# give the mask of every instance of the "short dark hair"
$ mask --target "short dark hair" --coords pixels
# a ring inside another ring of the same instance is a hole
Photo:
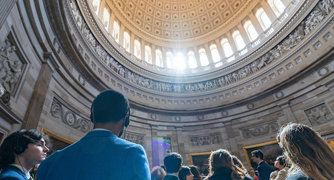
[[[0,147],[0,169],[9,164],[13,164],[15,160],[15,156],[14,151],[17,145],[23,148],[23,150],[27,149],[29,143],[35,143],[41,140],[45,135],[33,129],[29,130],[25,130],[23,129],[21,130],[13,133],[6,137]]]
[[[92,122],[99,123],[118,122],[125,117],[126,114],[129,113],[130,108],[128,100],[122,93],[109,89],[99,94],[94,100],[91,106],[91,114],[90,118]]]
[[[262,151],[260,150],[255,150],[250,153],[252,154],[257,158],[261,158],[259,159],[263,160],[263,156],[264,156]]]
[[[191,169],[187,166],[182,166],[181,170],[179,171],[179,175],[178,176],[180,180],[186,180],[186,176],[191,174]]]
[[[164,164],[166,168],[166,172],[169,173],[177,173],[180,169],[180,167],[182,163],[182,156],[179,154],[174,152],[172,153],[167,154],[167,155],[164,159]]]

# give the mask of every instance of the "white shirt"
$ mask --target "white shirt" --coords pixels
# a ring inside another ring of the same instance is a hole
[[[107,131],[111,132],[112,131],[102,128],[96,128],[91,131]]]

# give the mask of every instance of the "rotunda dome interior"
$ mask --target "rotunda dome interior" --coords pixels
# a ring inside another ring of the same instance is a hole
[[[50,136],[55,144],[54,151],[79,140],[95,127],[90,118],[90,109],[93,101],[98,94],[108,89],[112,89],[123,93],[129,100],[131,108],[130,124],[122,138],[143,146],[145,150],[151,167],[162,165],[163,158],[168,152],[175,151],[183,156],[185,164],[194,164],[195,156],[206,155],[212,151],[223,147],[239,157],[244,165],[252,166],[248,152],[254,148],[265,148],[270,145],[277,147],[276,136],[279,128],[290,122],[305,124],[318,131],[332,143],[334,139],[334,55],[333,51],[334,19],[334,2],[330,0],[162,0],[60,0],[29,1],[12,1],[0,2],[1,7],[11,10],[0,13],[0,46],[1,54],[0,65],[9,62],[8,66],[0,67],[2,78],[0,89],[0,142],[11,133],[23,128],[41,130]]]

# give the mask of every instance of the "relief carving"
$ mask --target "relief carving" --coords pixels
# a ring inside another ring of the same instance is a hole
[[[144,136],[146,135],[140,134],[128,133],[128,132],[124,134],[123,138],[128,141],[138,144],[142,145],[144,148]]]
[[[279,124],[278,126],[277,122],[273,122],[266,124],[262,124],[262,125],[249,128],[245,129],[242,130],[242,134],[244,138],[250,138],[255,136],[259,136],[274,132],[277,132],[279,128]]]
[[[89,43],[92,48],[105,64],[118,74],[123,77],[132,82],[143,87],[153,90],[165,92],[180,93],[199,92],[206,91],[226,86],[230,84],[235,83],[248,77],[272,63],[281,57],[302,41],[305,37],[307,35],[316,28],[333,9],[334,0],[322,0],[309,14],[305,20],[300,23],[290,35],[268,52],[259,58],[244,67],[229,74],[220,77],[216,79],[195,83],[186,83],[182,84],[161,82],[152,80],[141,76],[131,71],[122,65],[104,50],[102,46],[97,41],[82,17],[75,2],[72,0],[70,4],[74,18],[77,23],[77,25],[83,36]]]
[[[207,145],[220,144],[220,135],[221,137],[220,133],[217,133],[213,134],[198,136],[189,136],[189,138],[191,146],[202,146]]]
[[[70,110],[65,106],[60,103],[59,101],[54,98],[52,102],[51,108],[50,111],[51,116],[56,118],[60,120],[67,125],[75,129],[81,130],[81,131],[85,133],[89,131],[90,129],[90,124],[91,124],[90,120],[85,119],[79,115]]]
[[[3,87],[11,94],[13,94],[16,86],[22,74],[22,63],[20,60],[16,59],[11,56],[12,53],[15,53],[16,49],[16,47],[10,43],[10,42],[7,38],[4,45],[0,48],[0,54],[1,52],[0,59],[0,81]]]
[[[326,123],[330,121],[333,121],[334,119],[333,115],[325,103],[324,103],[310,109],[304,110],[305,113],[310,121],[312,125],[318,125]]]

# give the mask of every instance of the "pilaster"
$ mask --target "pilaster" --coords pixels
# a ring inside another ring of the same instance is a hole
[[[42,62],[42,66],[36,83],[34,89],[33,93],[31,98],[24,118],[24,122],[22,126],[23,129],[36,129],[38,125],[45,101],[47,93],[49,89],[50,82],[52,77],[53,69],[54,68],[58,69],[59,68],[54,61],[53,57],[51,52],[47,52],[43,54],[44,58],[44,61]]]

